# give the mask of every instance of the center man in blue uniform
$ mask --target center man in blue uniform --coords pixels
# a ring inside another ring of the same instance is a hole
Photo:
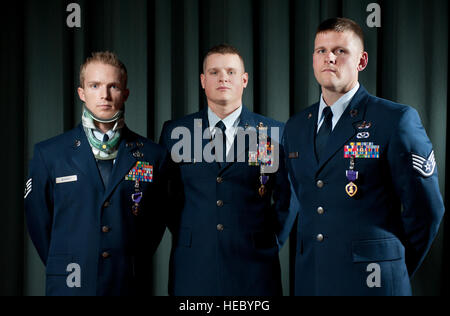
[[[36,145],[25,191],[25,210],[29,234],[46,268],[46,295],[130,295],[150,292],[151,257],[161,238],[165,228],[161,212],[167,201],[166,192],[165,162],[170,160],[167,151],[161,146],[129,130],[124,123],[124,103],[128,96],[126,68],[112,52],[101,52],[92,54],[81,67],[79,95],[84,104],[81,125],[72,130]]]
[[[444,210],[438,184],[436,164],[432,145],[426,134],[416,110],[410,107],[372,96],[358,82],[358,73],[366,67],[369,55],[364,51],[363,31],[356,23],[348,19],[336,18],[323,22],[316,33],[313,65],[315,76],[322,89],[320,101],[290,119],[286,125],[284,139],[288,169],[295,193],[301,205],[298,220],[298,238],[295,269],[295,295],[411,295],[410,279],[425,257],[437,232]]]
[[[228,45],[219,45],[209,51],[204,60],[201,83],[206,95],[208,107],[198,112],[177,120],[166,122],[161,135],[161,143],[165,145],[180,168],[181,176],[181,189],[184,193],[183,200],[170,225],[173,238],[170,266],[169,294],[180,296],[253,295],[282,295],[278,252],[290,228],[286,223],[290,198],[288,178],[283,158],[279,156],[277,171],[273,173],[264,173],[264,166],[269,167],[268,159],[273,145],[279,147],[279,137],[271,137],[273,129],[278,129],[281,136],[283,124],[251,112],[242,105],[242,93],[248,82],[248,75],[245,71],[242,57],[236,49]],[[210,162],[195,155],[207,152],[212,138],[216,140],[225,134],[225,148],[215,147],[214,153],[219,159]],[[239,146],[239,131],[254,130],[258,139],[258,151],[254,150],[248,137],[244,147]],[[191,135],[187,142],[191,149],[178,150],[179,132],[185,130]],[[180,152],[186,159],[179,161],[176,157]],[[210,129],[212,135],[201,138],[205,129],[207,135]],[[228,159],[221,159],[225,151]],[[201,139],[194,139],[198,134]]]

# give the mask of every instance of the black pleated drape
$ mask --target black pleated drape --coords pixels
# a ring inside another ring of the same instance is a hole
[[[364,29],[369,60],[368,68],[361,74],[360,81],[372,94],[412,106],[417,109],[434,147],[439,173],[440,188],[447,204],[446,170],[449,134],[447,129],[448,115],[447,109],[449,85],[448,44],[448,0],[378,0],[381,10],[381,28],[369,28],[366,23],[368,6],[373,0],[108,0],[87,1],[48,0],[13,1],[2,13],[1,62],[1,87],[3,152],[0,156],[3,169],[0,227],[0,295],[43,295],[45,285],[45,272],[25,229],[23,211],[23,189],[34,144],[73,128],[80,121],[81,105],[76,92],[80,64],[92,51],[107,50],[115,51],[128,67],[130,96],[126,105],[126,121],[130,128],[157,141],[164,121],[194,112],[205,106],[206,102],[199,80],[203,56],[211,46],[224,42],[234,45],[242,52],[250,80],[244,95],[244,104],[253,111],[283,121],[318,100],[320,92],[312,71],[312,57],[315,29],[321,21],[329,17],[343,16],[355,19]],[[424,263],[412,281],[415,295],[448,294],[450,277],[445,267],[449,265],[450,235],[443,232],[450,224],[446,215],[439,234]],[[148,294],[166,295],[171,234],[166,234],[153,261],[154,281]],[[295,233],[281,251],[284,294],[291,295],[292,287]],[[81,28],[68,28],[66,6],[73,1],[81,6]]]

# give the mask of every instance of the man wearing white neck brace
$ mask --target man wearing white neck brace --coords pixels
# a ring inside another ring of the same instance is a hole
[[[130,131],[125,124],[124,113],[124,103],[128,97],[126,68],[113,52],[95,53],[81,66],[79,96],[84,103],[81,123],[73,130],[36,145],[25,192],[25,210],[30,236],[46,268],[46,295],[133,295],[141,293],[149,286],[148,263],[164,232],[164,224],[159,214],[159,207],[166,202],[164,167],[167,155],[165,149],[149,140]]]

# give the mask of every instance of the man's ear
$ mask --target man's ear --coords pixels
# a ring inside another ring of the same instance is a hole
[[[246,88],[248,84],[249,77],[248,73],[244,73],[242,78],[243,82],[243,87]]]
[[[368,63],[368,54],[367,52],[363,52],[361,56],[360,61],[358,67],[358,71],[362,71],[367,67]]]
[[[205,89],[205,79],[206,79],[204,74],[203,73],[200,75],[200,79],[201,83],[203,89]]]
[[[80,87],[79,86],[77,90],[80,100],[83,100],[81,101],[86,102],[85,99],[84,89]]]

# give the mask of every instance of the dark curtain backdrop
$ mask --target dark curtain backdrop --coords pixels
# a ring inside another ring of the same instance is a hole
[[[44,295],[45,272],[25,229],[23,211],[23,189],[34,144],[73,128],[80,121],[81,104],[76,93],[79,65],[92,51],[109,50],[115,51],[128,67],[131,94],[126,106],[126,122],[131,129],[157,141],[164,121],[196,111],[207,104],[199,82],[202,58],[209,47],[227,41],[242,52],[250,78],[249,85],[244,94],[244,103],[252,111],[283,121],[318,100],[319,90],[312,71],[312,57],[314,33],[318,23],[328,17],[341,16],[352,18],[362,25],[366,35],[366,49],[369,54],[369,66],[361,75],[360,81],[372,94],[410,105],[417,109],[434,146],[439,173],[441,191],[447,203],[449,194],[445,192],[448,133],[447,129],[448,63],[448,0],[380,0],[382,28],[368,28],[366,7],[375,0],[141,0],[123,1],[119,0],[75,1],[59,0],[47,1],[30,0],[12,2],[2,9],[1,67],[2,137],[4,144],[1,156],[3,175],[0,205],[0,295]],[[448,294],[449,240],[450,234],[444,235],[450,224],[445,220],[429,255],[412,282],[415,295]],[[156,295],[166,295],[170,234],[166,233],[153,261],[154,283],[148,291]],[[284,294],[292,294],[293,265],[295,234],[281,252]],[[82,27],[71,29],[66,26],[66,7],[73,1],[81,6]]]

